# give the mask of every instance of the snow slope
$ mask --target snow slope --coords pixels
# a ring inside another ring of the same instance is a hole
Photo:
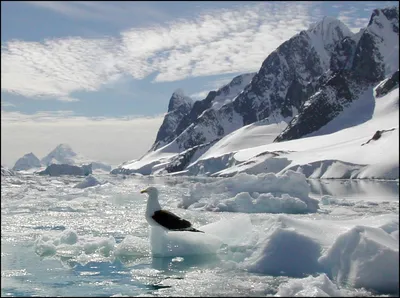
[[[253,174],[271,171],[277,173],[286,171],[290,169],[300,171],[310,178],[371,178],[398,179],[399,159],[399,108],[399,92],[398,87],[381,97],[376,97],[373,87],[364,93],[363,97],[353,103],[355,107],[347,109],[335,120],[329,123],[313,136],[279,143],[269,143],[267,138],[264,145],[260,145],[260,139],[251,144],[254,130],[244,130],[241,138],[245,140],[248,148],[237,151],[237,142],[234,137],[234,133],[225,137],[217,143],[218,147],[212,148],[195,162],[188,166],[187,174],[205,173],[216,176],[230,176],[240,172],[244,172]],[[216,161],[230,159],[223,169],[216,167]],[[384,131],[378,140],[370,140],[378,130]],[[346,121],[352,122],[353,126],[340,130]],[[359,110],[359,105],[363,105],[363,109]],[[212,163],[206,162],[213,159]]]

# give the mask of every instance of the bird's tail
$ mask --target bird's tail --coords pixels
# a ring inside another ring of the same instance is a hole
[[[204,231],[201,231],[196,229],[192,227],[191,228],[175,229],[171,231],[182,231],[197,232],[204,233]]]
[[[204,233],[204,231],[201,231],[194,228],[191,228],[187,231],[195,232],[199,232]]]

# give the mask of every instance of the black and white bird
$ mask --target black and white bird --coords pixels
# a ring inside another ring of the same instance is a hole
[[[190,222],[166,210],[161,209],[158,199],[158,192],[157,188],[153,187],[149,187],[141,191],[140,193],[148,193],[148,198],[145,217],[148,222],[151,226],[160,226],[167,230],[172,231],[181,231],[200,232],[204,233],[205,232],[193,228]]]

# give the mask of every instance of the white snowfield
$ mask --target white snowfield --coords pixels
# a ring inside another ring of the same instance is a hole
[[[279,143],[272,143],[273,135],[269,134],[278,126],[274,124],[268,125],[254,124],[244,127],[223,138],[188,167],[186,172],[180,174],[202,174],[214,176],[231,176],[242,172],[254,174],[266,172],[283,173],[289,170],[301,171],[309,178],[332,178],[345,179],[364,178],[399,179],[399,89],[396,88],[384,96],[380,97],[374,96],[375,90],[371,88],[364,93],[362,98],[352,103],[352,105],[336,118],[311,136]],[[379,139],[368,142],[378,130],[385,131]],[[360,124],[341,129],[350,122]],[[260,145],[264,133],[265,145]],[[241,139],[246,141],[241,143]]]

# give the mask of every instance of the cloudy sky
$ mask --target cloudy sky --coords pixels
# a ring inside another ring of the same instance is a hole
[[[238,74],[257,71],[266,57],[283,42],[326,16],[336,17],[346,24],[354,33],[366,26],[373,9],[397,4],[397,2],[248,2],[227,1],[192,2],[147,2],[31,1],[8,2],[1,1],[1,164],[12,167],[16,160],[26,153],[31,152],[41,158],[60,143],[68,143],[77,153],[115,165],[124,161],[138,158],[146,152],[153,142],[167,108],[169,99],[174,90],[181,88],[194,99],[203,99],[209,91],[217,89]]]

